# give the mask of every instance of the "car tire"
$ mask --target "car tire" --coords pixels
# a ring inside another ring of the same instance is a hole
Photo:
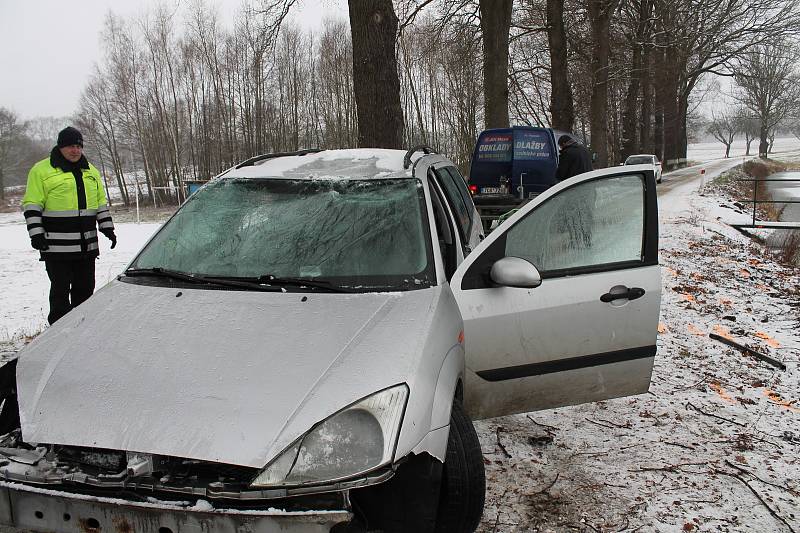
[[[485,496],[485,473],[483,456],[475,429],[459,400],[454,400],[451,412],[448,442],[441,482],[439,507],[437,513],[436,532],[467,533],[475,532],[483,512]]]

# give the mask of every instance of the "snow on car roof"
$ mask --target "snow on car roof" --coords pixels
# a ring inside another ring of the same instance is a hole
[[[403,178],[411,176],[411,168],[403,169],[403,159],[406,152],[401,150],[381,149],[348,149],[344,150],[329,150],[298,156],[283,156],[264,160],[253,165],[231,170],[221,178],[263,178],[306,179],[348,178],[369,179]],[[422,156],[418,154],[414,160]]]

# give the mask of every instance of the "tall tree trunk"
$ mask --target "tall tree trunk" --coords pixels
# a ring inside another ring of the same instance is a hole
[[[641,86],[642,100],[640,124],[640,145],[643,153],[656,153],[652,136],[651,123],[653,112],[653,78],[651,68],[653,63],[652,58],[652,48],[646,45],[643,54],[643,71],[641,79]]]
[[[647,0],[640,0],[637,16],[638,24],[631,44],[633,49],[630,79],[626,96],[625,109],[623,116],[623,138],[622,155],[623,159],[630,155],[642,152],[642,145],[646,143],[646,137],[637,138],[638,131],[637,124],[644,123],[645,119],[649,121],[649,117],[642,112],[642,120],[637,120],[637,113],[639,109],[638,100],[643,78],[647,86],[649,66],[643,44],[645,41],[651,15],[651,2]]]
[[[768,154],[769,148],[769,143],[768,139],[769,135],[769,131],[765,124],[763,120],[762,120],[759,131],[759,158],[766,159]]]
[[[671,53],[668,49],[665,55],[662,101],[663,111],[664,151],[664,159],[667,168],[675,168],[679,165],[679,161],[682,157],[681,142],[681,115],[679,101],[679,79],[680,72],[674,62],[670,60]]]
[[[513,0],[480,0],[479,5],[481,17],[481,28],[483,36],[483,66],[485,121],[486,128],[500,128],[509,126],[508,102],[509,98],[508,83],[509,37]]]
[[[595,164],[596,168],[608,167],[608,90],[609,68],[610,45],[609,41],[610,21],[613,9],[618,0],[587,0],[587,6],[590,20],[592,37],[592,57],[591,61],[592,81],[592,91],[590,103],[590,128],[591,146],[596,155]]]
[[[640,89],[641,61],[641,52],[638,46],[634,44],[633,56],[631,68],[631,77],[628,86],[625,104],[625,109],[623,113],[622,136],[622,157],[623,159],[630,155],[638,153],[640,144],[637,139],[637,122],[638,100]]]
[[[398,74],[395,44],[398,22],[391,0],[348,0],[353,52],[353,69],[354,87],[358,120],[358,147],[402,148],[404,123],[400,98],[400,86]]]
[[[566,35],[563,18],[564,0],[547,0],[547,28],[550,53],[550,68],[551,88],[550,101],[551,123],[553,128],[564,131],[571,131],[575,122],[572,91],[568,76],[567,47]]]

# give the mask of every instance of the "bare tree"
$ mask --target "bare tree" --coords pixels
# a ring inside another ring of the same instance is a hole
[[[738,129],[745,136],[746,150],[745,156],[750,155],[752,141],[757,138],[759,138],[760,132],[760,124],[758,119],[753,117],[751,112],[746,107],[738,107],[735,112],[738,122]]]
[[[26,124],[20,122],[16,114],[9,109],[0,107],[0,199],[5,199],[5,181],[4,172],[6,168],[11,167],[14,163],[15,152]]]
[[[749,50],[737,63],[734,70],[737,87],[733,95],[741,104],[755,115],[759,122],[759,156],[766,159],[769,149],[769,136],[773,129],[794,110],[800,101],[800,93],[798,87],[800,80],[795,69],[800,55],[795,45],[785,40],[781,40],[771,43],[757,46]]]
[[[709,133],[718,141],[725,145],[725,158],[728,158],[730,154],[730,148],[736,136],[740,131],[740,122],[737,116],[730,113],[713,114],[712,117],[705,130]]]

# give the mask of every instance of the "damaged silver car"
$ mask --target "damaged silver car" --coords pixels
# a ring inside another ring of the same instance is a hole
[[[651,167],[621,167],[587,173],[558,184],[524,206],[487,237],[462,176],[450,161],[426,148],[408,150],[360,150],[309,151],[256,157],[227,171],[196,192],[152,238],[122,274],[43,333],[0,370],[0,523],[40,531],[149,531],[163,533],[197,531],[473,531],[481,519],[485,488],[483,455],[471,420],[647,392],[655,354],[660,288],[655,181]]]

